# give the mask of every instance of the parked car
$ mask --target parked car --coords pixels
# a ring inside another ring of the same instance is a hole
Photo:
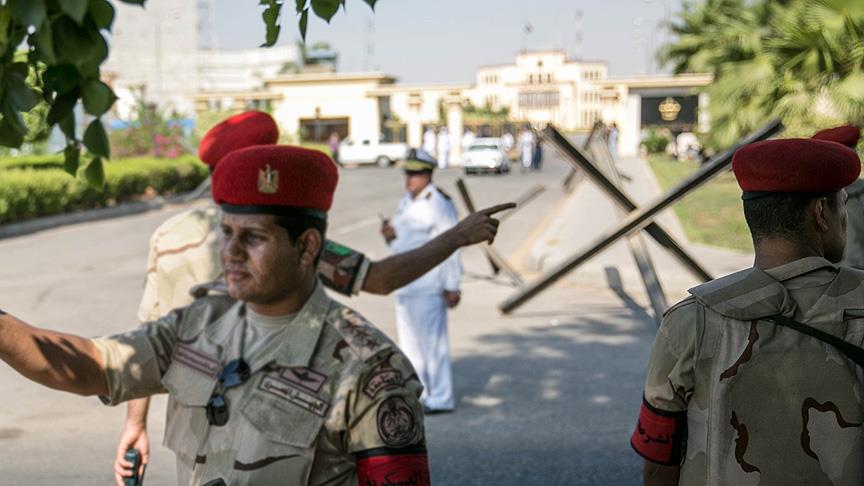
[[[376,164],[381,167],[388,167],[392,165],[397,161],[405,159],[408,149],[407,143],[385,143],[377,141],[371,141],[367,139],[356,141],[349,137],[344,140],[340,145],[339,154],[340,163],[345,164]]]
[[[510,167],[510,163],[509,158],[505,152],[498,138],[478,138],[467,149],[462,158],[463,171],[467,174],[482,172],[509,173]]]

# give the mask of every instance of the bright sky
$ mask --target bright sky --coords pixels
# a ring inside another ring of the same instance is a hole
[[[379,0],[374,15],[363,0],[347,0],[348,13],[341,11],[328,24],[310,15],[307,43],[328,41],[339,54],[339,70],[344,71],[376,70],[397,76],[404,83],[473,82],[477,66],[511,63],[519,49],[561,48],[571,55],[577,54],[577,12],[582,11],[581,58],[608,61],[611,76],[618,76],[660,71],[650,53],[669,35],[657,26],[665,17],[679,11],[682,0],[390,0]],[[213,0],[216,29],[221,48],[256,47],[264,41],[264,28],[257,0]],[[279,44],[295,42],[299,35],[291,1],[286,1]],[[534,27],[531,34],[524,34],[526,23]]]

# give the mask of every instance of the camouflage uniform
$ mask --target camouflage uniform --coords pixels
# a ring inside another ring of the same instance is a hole
[[[220,227],[221,212],[217,207],[210,205],[206,207],[182,212],[168,219],[157,228],[150,239],[147,272],[144,293],[139,306],[138,317],[140,322],[149,322],[157,320],[173,309],[189,305],[193,301],[189,290],[196,285],[215,280],[221,276],[222,272],[220,257]]]
[[[859,347],[864,339],[864,272],[835,266],[820,257],[808,257],[765,271],[754,267],[690,289],[691,296],[669,310],[658,332],[649,366],[642,410],[630,444],[644,457],[659,464],[681,465],[680,484],[735,485],[811,484],[816,485],[860,485],[864,480],[864,429],[864,397],[862,369],[835,348],[822,341],[762,319],[780,314],[837,336]]]
[[[240,344],[247,317],[246,305],[220,293],[218,284],[195,290],[201,297],[190,305],[128,333],[94,340],[105,361],[109,395],[102,400],[111,404],[166,391],[170,394],[165,445],[177,455],[178,484],[195,486],[220,478],[230,485],[358,485],[359,463],[383,448],[426,462],[423,416],[419,398],[422,388],[408,360],[385,335],[355,312],[329,299],[320,284],[280,339],[263,346],[255,356],[243,356],[240,348],[250,349],[250,343]],[[248,382],[225,393],[231,413],[226,426],[209,426],[204,407],[214,392],[222,365],[242,356],[253,371]],[[411,484],[428,484],[428,477],[413,477]],[[366,478],[363,486],[389,483]],[[417,468],[413,475],[427,475],[428,468]]]
[[[220,278],[222,274],[220,255],[220,232],[221,210],[212,205],[177,214],[160,225],[151,237],[146,280],[144,293],[139,307],[138,316],[140,322],[155,321],[173,309],[189,305],[193,301],[189,291],[194,286]],[[322,282],[329,288],[345,295],[357,295],[362,288],[370,263],[363,254],[330,241],[326,241],[318,269]]]

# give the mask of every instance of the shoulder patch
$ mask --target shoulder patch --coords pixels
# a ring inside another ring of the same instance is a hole
[[[328,316],[328,320],[340,334],[347,345],[364,362],[374,357],[384,351],[394,347],[393,343],[378,329],[357,312],[349,308],[336,305]]]
[[[393,396],[388,398],[378,406],[377,415],[377,424],[379,436],[386,445],[393,447],[402,447],[409,444],[414,441],[420,429],[420,424],[412,409],[402,397],[398,396]]]
[[[364,394],[370,399],[374,399],[381,391],[391,389],[402,387],[405,383],[401,371],[397,369],[381,369],[371,375],[363,389]]]

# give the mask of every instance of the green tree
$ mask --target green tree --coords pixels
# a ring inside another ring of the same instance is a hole
[[[492,120],[505,121],[508,119],[509,111],[509,107],[501,107],[497,109],[492,108],[491,104],[487,103],[481,107],[476,106],[470,101],[465,103],[463,111],[465,119],[478,120]]]
[[[317,42],[311,45],[307,45],[304,41],[298,40],[296,44],[300,58],[300,62],[291,61],[284,64],[280,70],[281,73],[298,73],[302,71],[305,66],[315,65],[323,62],[318,58],[312,55],[316,53],[326,51],[330,51],[332,48],[328,42]]]
[[[97,187],[104,184],[103,160],[111,157],[109,138],[100,118],[114,105],[116,97],[111,88],[100,79],[100,67],[108,56],[109,46],[104,36],[112,30],[116,8],[107,0],[6,0],[0,3],[0,146],[16,148],[58,125],[66,137],[67,144],[64,150],[66,171],[72,175],[77,175],[83,147],[90,160],[84,172],[88,182]],[[294,0],[293,5],[301,38],[305,39],[309,12],[329,22],[340,7],[345,8],[346,0]],[[281,13],[286,0],[260,0],[266,30],[264,47],[276,44],[281,28]],[[83,134],[76,131],[75,108],[80,103],[89,122]],[[146,0],[118,0],[125,3],[143,6]],[[362,0],[373,8],[377,0]]]
[[[864,59],[864,3],[845,0],[705,0],[686,5],[678,20],[669,27],[677,38],[660,52],[661,59],[673,64],[675,72],[706,72],[714,74],[714,81],[708,88],[712,129],[706,139],[715,150],[727,147],[770,117],[780,117],[791,134],[804,135],[824,126],[850,121],[864,123],[864,75],[861,70]]]

